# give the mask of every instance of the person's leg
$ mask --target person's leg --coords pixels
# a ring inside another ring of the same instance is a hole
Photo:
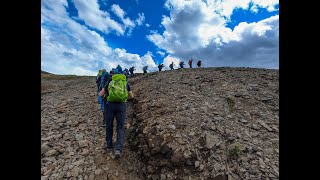
[[[117,105],[116,114],[115,114],[117,122],[117,128],[116,126],[117,136],[117,140],[115,145],[115,149],[120,151],[121,153],[124,141],[124,126],[126,118],[126,103],[118,103]]]
[[[112,103],[108,102],[108,103],[107,107],[108,106],[106,110],[106,142],[107,148],[112,148],[112,143],[113,127],[113,123],[114,115],[113,108],[114,108]]]
[[[103,102],[104,106],[103,117],[103,124],[106,124],[106,120],[107,116],[106,118],[107,110],[107,103],[105,99]]]

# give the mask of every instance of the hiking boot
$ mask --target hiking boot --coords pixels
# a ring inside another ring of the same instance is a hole
[[[112,148],[111,147],[107,147],[106,144],[103,146],[103,148],[107,153],[111,153],[112,152]]]
[[[119,159],[120,158],[121,154],[120,150],[115,150],[115,159]]]

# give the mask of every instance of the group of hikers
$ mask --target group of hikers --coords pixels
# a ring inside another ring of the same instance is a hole
[[[170,70],[174,70],[174,65],[175,65],[173,61],[169,66]],[[192,68],[193,59],[191,58],[188,62],[190,68]],[[179,64],[180,68],[184,68],[184,61],[180,61]],[[158,67],[159,71],[161,71],[164,66],[164,64],[159,64]],[[201,67],[202,63],[202,61],[200,60],[198,60],[197,65],[199,67]]]
[[[110,72],[107,72],[105,69],[99,70],[98,74],[96,77],[96,82],[98,90],[98,101],[100,105],[100,111],[103,111],[103,122],[106,127],[106,142],[103,148],[109,153],[113,151],[113,143],[112,139],[113,133],[113,120],[116,116],[116,120],[117,128],[116,126],[117,136],[115,146],[115,157],[116,159],[120,158],[124,141],[124,127],[126,116],[126,104],[127,100],[133,99],[134,97],[130,86],[128,82],[129,77],[134,76],[135,67],[125,68],[123,71],[122,68],[119,64],[116,68],[112,68]],[[146,74],[148,66],[144,66],[142,69],[144,74]],[[184,68],[184,61],[179,62],[180,68]],[[191,58],[188,63],[191,69],[193,60]],[[169,66],[171,70],[175,70],[173,69],[174,63],[172,62]],[[197,67],[201,67],[201,59],[197,63]],[[158,66],[160,72],[164,66],[163,64]]]
[[[96,82],[98,89],[98,101],[100,105],[100,110],[103,111],[103,122],[106,127],[106,142],[103,148],[108,152],[106,153],[111,153],[113,149],[113,143],[112,139],[113,133],[113,120],[116,116],[116,130],[117,136],[115,146],[115,157],[116,159],[120,158],[124,141],[124,127],[126,116],[126,104],[127,100],[133,99],[133,94],[130,86],[128,82],[129,77],[133,76],[134,67],[127,69],[122,70],[122,68],[119,64],[117,67],[108,72],[104,69],[99,71],[98,75],[96,77]]]

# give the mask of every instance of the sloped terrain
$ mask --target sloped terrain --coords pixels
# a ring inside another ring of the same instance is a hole
[[[42,101],[41,107],[42,137],[41,141],[42,163],[42,179],[279,179],[279,95],[278,70],[255,69],[249,68],[196,68],[150,73],[145,76],[141,75],[128,79],[137,98],[132,102],[128,102],[126,126],[126,137],[123,155],[120,160],[115,160],[112,154],[105,154],[102,148],[105,138],[105,131],[102,126],[102,113],[98,111],[99,107],[94,77],[73,78],[66,80],[54,80],[50,79],[42,81]]]

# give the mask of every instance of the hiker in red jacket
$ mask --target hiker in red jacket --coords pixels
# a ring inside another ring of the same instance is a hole
[[[192,68],[192,64],[193,60],[191,58],[188,63],[190,67],[191,68]]]

